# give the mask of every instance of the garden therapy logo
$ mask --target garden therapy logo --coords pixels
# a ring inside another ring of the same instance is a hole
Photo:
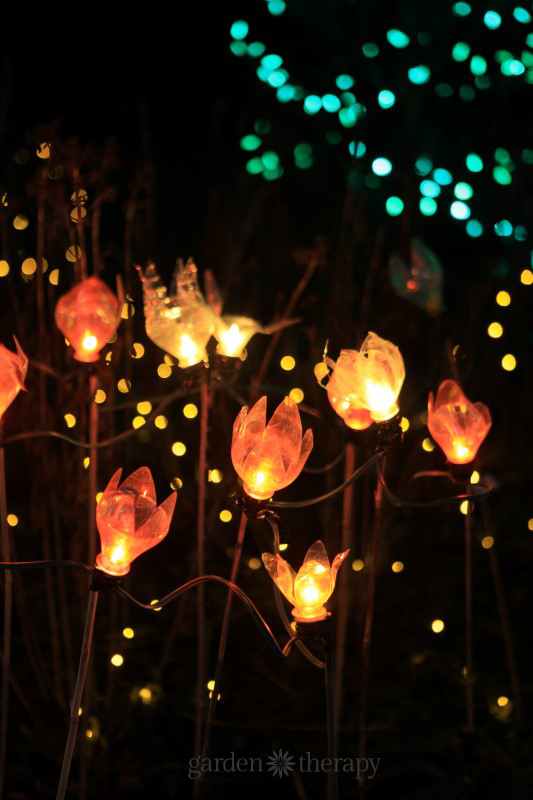
[[[266,763],[269,771],[281,778],[282,776],[287,775],[294,769],[294,761],[288,752],[282,753],[281,747],[277,754],[274,750],[273,755],[268,758]]]

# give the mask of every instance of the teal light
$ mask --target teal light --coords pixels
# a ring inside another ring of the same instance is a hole
[[[264,82],[267,82],[269,77],[271,73],[272,72],[261,65],[257,68],[256,72],[260,80]]]
[[[408,70],[408,76],[410,81],[415,84],[419,85],[424,84],[428,82],[430,77],[430,70],[427,66],[419,65],[420,66],[413,67]]]
[[[268,120],[260,119],[255,122],[254,126],[254,130],[259,134],[265,135],[269,133],[272,128],[271,124]]]
[[[272,151],[267,151],[262,154],[261,158],[264,168],[270,170],[276,170],[279,166],[279,157],[276,152]]]
[[[420,156],[415,163],[415,170],[418,175],[427,175],[431,170],[433,166],[432,162],[429,158],[424,156]]]
[[[477,87],[481,89],[486,89],[490,88],[491,84],[490,80],[487,75],[483,75],[479,76],[476,76],[475,81]]]
[[[452,50],[452,56],[453,60],[457,62],[461,62],[465,61],[468,57],[470,53],[470,47],[467,43],[463,42],[457,42],[454,46]]]
[[[384,176],[390,174],[392,167],[392,163],[387,159],[383,157],[375,158],[372,164],[372,169],[375,174],[379,176]]]
[[[353,93],[348,91],[344,91],[341,95],[341,99],[343,103],[347,106],[351,106],[352,105],[356,102],[356,98],[354,94]]]
[[[334,113],[338,111],[341,107],[341,103],[339,99],[336,95],[330,94],[325,94],[322,98],[322,103],[323,107],[326,111],[330,113]]]
[[[462,100],[468,102],[474,100],[475,96],[475,91],[473,87],[468,85],[461,85],[459,90],[459,94]]]
[[[434,170],[433,175],[434,179],[438,184],[443,185],[448,185],[452,183],[453,177],[451,173],[447,170],[442,168],[438,168]]]
[[[494,11],[487,11],[484,17],[484,23],[489,29],[494,30],[500,27],[502,20],[500,14]]]
[[[386,205],[386,209],[387,213],[391,216],[397,216],[401,214],[404,209],[404,203],[398,196],[392,196],[387,198]]]
[[[282,65],[283,61],[282,57],[276,54],[268,54],[261,59],[261,63],[264,68],[270,71],[277,70]]]
[[[516,7],[513,12],[514,18],[519,22],[525,24],[531,22],[532,18],[531,14],[525,9],[521,7]]]
[[[341,90],[348,90],[353,86],[355,82],[353,77],[346,74],[341,74],[336,79],[336,83],[337,87]]]
[[[282,71],[274,71],[270,73],[270,74],[267,80],[270,85],[275,88],[278,88],[282,86],[286,83],[287,78]]]
[[[374,43],[368,42],[370,43],[365,43],[362,47],[362,51],[364,55],[368,58],[372,58],[376,57],[379,53],[379,47]]]
[[[493,169],[493,178],[495,182],[501,185],[509,185],[512,181],[512,177],[509,170],[502,166],[498,166]]]
[[[524,50],[521,54],[521,60],[524,65],[528,67],[529,67],[533,66],[533,55],[530,51]]]
[[[458,2],[454,4],[452,9],[453,13],[457,16],[466,16],[471,13],[471,7],[468,3],[464,2]]]
[[[354,104],[347,108],[342,108],[338,113],[339,119],[342,125],[347,128],[352,127],[356,124],[358,116],[359,104]]]
[[[269,0],[268,5],[268,11],[274,16],[278,16],[284,13],[286,9],[286,3],[282,0]]]
[[[295,87],[289,84],[285,84],[278,89],[276,94],[277,98],[280,102],[285,103],[289,102],[295,98],[295,94],[296,90]]]
[[[501,72],[506,76],[517,76],[522,74],[525,72],[525,68],[524,64],[520,61],[516,59],[510,59],[505,61],[501,65]]]
[[[420,191],[424,196],[432,198],[436,197],[440,194],[441,190],[439,185],[435,181],[429,180],[423,180],[420,185]]]
[[[461,200],[466,200],[470,199],[473,195],[473,189],[471,185],[467,183],[463,182],[458,182],[455,187],[454,190],[455,197]]]
[[[403,32],[399,30],[395,29],[390,29],[386,34],[388,42],[394,47],[400,49],[407,47],[409,44],[409,36]]]
[[[529,165],[533,164],[533,149],[529,149],[525,148],[527,149],[522,150],[521,156],[522,162]]]
[[[519,241],[525,241],[527,238],[528,234],[527,229],[523,226],[519,225],[515,227],[514,235],[516,240]]]
[[[296,160],[299,160],[309,158],[312,154],[312,146],[307,143],[300,143],[295,146],[293,151]]]
[[[308,95],[304,101],[304,111],[309,114],[315,114],[319,112],[322,107],[322,101],[320,97],[316,95]]]
[[[469,218],[471,213],[470,208],[464,202],[460,201],[455,201],[451,204],[450,211],[451,215],[456,219],[461,220],[465,220]]]
[[[393,106],[395,102],[395,97],[394,93],[389,90],[381,90],[378,95],[378,103],[382,108],[387,109]]]
[[[526,37],[526,45],[533,48],[533,33],[529,33]]]
[[[470,69],[473,75],[477,76],[482,75],[486,72],[487,68],[487,62],[481,55],[476,55],[472,57],[470,64]]]
[[[230,44],[230,49],[232,53],[236,56],[240,57],[246,55],[247,51],[247,46],[244,42],[240,41],[232,41]]]
[[[231,36],[236,40],[240,40],[245,39],[249,31],[249,26],[247,22],[243,20],[237,20],[231,25],[230,32]]]
[[[495,159],[498,163],[503,165],[511,163],[511,157],[509,151],[504,148],[497,148],[494,153]]]
[[[509,220],[501,220],[495,224],[494,228],[495,232],[498,236],[507,237],[512,235],[513,231],[513,227]]]
[[[312,157],[306,157],[296,161],[296,167],[300,169],[306,169],[310,168],[313,164],[313,160]]]
[[[252,151],[258,149],[263,141],[259,137],[253,134],[251,134],[241,138],[240,145],[242,149],[248,151]]]
[[[335,145],[340,144],[342,140],[342,136],[340,132],[336,130],[331,130],[326,132],[326,139],[330,144]]]
[[[444,83],[440,83],[435,86],[435,91],[436,95],[443,98],[447,98],[453,96],[453,88],[448,84]]]
[[[260,174],[263,170],[263,164],[261,158],[257,157],[254,157],[247,162],[246,167],[246,171],[251,174]]]
[[[263,178],[268,181],[275,180],[279,178],[283,175],[283,168],[279,166],[273,169],[265,168],[263,171]]]
[[[510,60],[513,58],[513,54],[511,52],[504,50],[499,50],[495,52],[495,59],[498,63],[502,63],[506,60]]]
[[[263,43],[259,42],[253,42],[248,45],[248,54],[252,57],[256,58],[262,56],[265,51],[266,47]]]
[[[437,204],[435,200],[429,197],[422,197],[419,203],[419,207],[422,214],[426,216],[431,216],[435,214],[437,210]]]
[[[366,152],[366,145],[362,141],[358,142],[352,141],[349,145],[349,150],[350,154],[356,158],[361,158]]]
[[[483,162],[480,156],[474,153],[469,153],[466,158],[466,166],[469,171],[476,173],[482,171],[483,167]]]
[[[480,221],[469,219],[466,225],[466,231],[469,236],[473,238],[478,238],[482,235],[483,231],[483,227]]]

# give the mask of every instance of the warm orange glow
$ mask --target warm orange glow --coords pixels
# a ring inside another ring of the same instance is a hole
[[[302,566],[296,575],[292,567],[278,554],[263,553],[262,560],[267,570],[279,589],[294,606],[292,613],[296,620],[302,622],[318,621],[325,618],[328,614],[324,605],[333,592],[339,567],[348,554],[349,550],[337,555],[331,566],[324,546],[321,541],[317,541],[309,549],[306,555]]]
[[[71,290],[60,298],[55,308],[55,320],[58,327],[74,348],[74,358],[83,362],[92,362],[98,360],[100,350],[109,340],[117,328],[120,321],[120,305],[118,299],[105,283],[94,276],[79,283]]]
[[[16,354],[8,349],[0,343],[0,420],[21,389],[25,391],[24,381],[27,372],[28,360],[15,337]]]
[[[232,357],[239,357],[254,334],[262,329],[260,324],[254,320],[246,317],[234,316],[223,316],[216,319],[214,335],[218,342],[217,350],[220,354]]]
[[[335,378],[335,371],[326,385],[329,402],[337,414],[343,419],[347,426],[354,430],[363,430],[369,427],[373,422],[370,412],[358,405],[357,396],[345,396],[341,395],[338,389]]]
[[[149,468],[143,467],[134,472],[119,486],[122,469],[115,473],[99,501],[96,512],[97,525],[100,534],[102,551],[97,558],[97,566],[108,574],[117,576],[124,575],[129,571],[131,562],[137,557],[157,544],[167,535],[176,502],[177,492],[173,492],[158,508],[152,476]]]
[[[234,423],[231,453],[234,468],[243,481],[245,491],[249,496],[259,499],[268,499],[278,490],[293,482],[300,473],[312,448],[313,442],[312,430],[307,430],[302,440],[302,427],[297,404],[287,396],[274,413],[267,427],[266,423],[267,397],[262,397],[250,411],[244,406]]]
[[[480,446],[492,425],[490,413],[487,407],[480,403],[471,403],[454,380],[446,380],[440,385],[436,398],[430,393],[428,405],[428,426],[432,436],[443,450],[449,462],[457,464],[469,463],[474,459]]]

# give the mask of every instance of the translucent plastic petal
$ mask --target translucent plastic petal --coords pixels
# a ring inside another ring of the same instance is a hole
[[[442,382],[435,399],[430,392],[428,403],[428,427],[432,435],[444,452],[449,462],[458,464],[468,463],[474,459],[480,446],[487,434],[491,426],[491,417],[488,408],[480,403],[471,403],[461,390],[457,383],[451,380]]]
[[[308,429],[305,434],[301,443],[298,462],[288,471],[286,478],[288,483],[293,482],[296,478],[300,474],[311,451],[314,442],[312,429]]]
[[[330,568],[330,564],[325,547],[322,541],[318,540],[309,548],[305,556],[303,564],[305,565],[307,561],[314,561],[324,566],[329,572]]]
[[[331,579],[333,587],[335,586],[337,573],[342,563],[349,553],[349,549],[336,555],[332,563],[331,568]]]
[[[275,437],[277,440],[285,471],[297,466],[300,454],[300,450],[302,439],[302,429],[300,417],[297,404],[288,397],[285,397],[276,410],[267,426],[265,434],[266,438],[271,438]]]
[[[279,447],[279,442],[271,437],[265,437],[250,451],[243,466],[241,475],[246,493],[257,499],[267,499],[277,490],[284,487],[289,482],[286,478],[286,472],[284,468],[282,456]]]
[[[250,411],[246,406],[242,408],[234,423],[231,453],[233,465],[242,479],[241,473],[246,459],[252,448],[256,446],[261,440],[266,426],[267,399],[265,395],[257,401]]]
[[[262,560],[269,574],[279,589],[290,602],[294,604],[294,597],[293,588],[296,575],[292,568],[279,554],[275,556],[269,553],[262,553]]]
[[[94,276],[80,282],[57,302],[55,310],[55,320],[58,327],[74,349],[74,357],[81,362],[92,362],[98,360],[100,351],[116,330],[120,321],[120,308],[118,299],[105,283]]]
[[[0,344],[0,419],[5,411],[11,404],[21,389],[25,390],[24,381],[26,375],[28,360],[15,337],[16,353],[9,350],[3,345]]]

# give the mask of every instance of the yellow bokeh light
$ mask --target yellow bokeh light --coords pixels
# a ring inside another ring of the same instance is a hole
[[[146,415],[150,413],[152,409],[152,403],[149,401],[142,401],[138,403],[136,407],[139,414],[141,414]]]
[[[132,357],[137,359],[141,358],[144,354],[145,350],[144,346],[140,343],[133,343],[132,347],[131,348],[131,355]]]
[[[498,706],[503,708],[509,704],[509,698],[505,696],[501,696],[497,698],[497,702]]]
[[[99,502],[103,495],[103,492],[101,491],[97,493],[95,499],[96,499],[96,503],[100,503]]]
[[[164,363],[172,367],[173,366],[175,366],[175,361],[169,354],[165,354],[164,359]]]
[[[490,549],[494,544],[494,538],[491,536],[484,536],[481,542],[483,549]]]
[[[533,284],[533,273],[530,269],[526,269],[522,271],[520,279],[522,284],[526,285],[530,285]]]
[[[432,452],[435,448],[435,445],[433,441],[429,438],[425,438],[422,443],[422,447],[424,451],[428,452]]]
[[[503,326],[498,322],[492,322],[488,327],[487,331],[489,336],[492,338],[500,338],[503,333]]]
[[[19,520],[16,514],[8,514],[7,517],[7,522],[10,527],[14,527],[18,524]]]
[[[186,447],[184,443],[180,442],[175,442],[172,446],[172,453],[176,456],[183,456],[186,452]]]
[[[294,388],[290,391],[289,396],[295,403],[299,403],[303,401],[304,397],[304,393],[302,389],[295,387],[297,388]]]
[[[75,426],[76,422],[76,417],[72,414],[68,413],[64,415],[64,417],[67,427],[71,428]]]
[[[57,286],[59,282],[59,277],[60,273],[59,269],[55,269],[50,272],[49,279],[50,284]]]
[[[155,426],[159,429],[165,429],[168,425],[168,418],[163,415],[159,415],[155,418],[154,422]]]
[[[66,260],[72,263],[74,263],[81,258],[82,251],[80,247],[76,245],[71,245],[66,251],[65,256]]]
[[[122,319],[128,319],[134,316],[135,311],[132,301],[125,301],[122,308],[121,315]]]
[[[20,214],[15,217],[13,221],[13,227],[17,230],[21,231],[26,229],[29,225],[29,221],[26,215]]]
[[[84,469],[87,469],[89,467],[90,463],[90,456],[89,458],[88,456],[83,459],[83,465]]]
[[[443,631],[445,626],[444,622],[439,619],[435,619],[431,624],[432,631],[435,633],[439,633]]]
[[[512,371],[515,369],[517,362],[516,357],[512,354],[506,354],[502,359],[501,363],[504,370],[508,371]]]
[[[480,480],[480,475],[478,471],[474,470],[471,475],[470,479],[470,483],[473,484],[478,484]]]
[[[207,682],[207,689],[212,692],[214,690],[215,686],[215,680],[212,679]]]
[[[253,570],[257,570],[261,568],[262,563],[260,559],[255,557],[253,557],[248,560],[248,567]]]
[[[230,511],[226,509],[222,509],[224,510],[220,511],[219,518],[221,521],[225,523],[231,521],[233,515],[232,515],[231,511]]]
[[[114,654],[111,658],[111,664],[116,667],[118,667],[122,666],[124,662],[124,657],[120,654]]]
[[[37,156],[41,159],[46,159],[50,158],[51,152],[51,144],[47,142],[43,142],[37,147],[36,152]]]
[[[402,416],[401,420],[400,425],[403,432],[405,432],[409,429],[410,423],[408,419]]]
[[[167,364],[163,363],[158,366],[157,371],[158,374],[160,378],[164,379],[169,378],[172,373],[172,368]]]
[[[157,606],[159,602],[159,599],[156,598],[156,599],[151,600],[150,605],[153,606]],[[153,609],[158,612],[162,610],[162,608],[160,607],[158,608]]]
[[[280,543],[279,548],[280,551],[285,551],[288,547],[288,543]]]
[[[280,364],[281,368],[286,371],[290,371],[295,368],[296,363],[295,359],[291,355],[287,355],[281,358]]]
[[[125,638],[130,639],[134,638],[134,631],[131,627],[127,627],[123,629],[122,634]]]
[[[402,572],[404,568],[404,566],[403,562],[399,561],[394,561],[391,568],[393,572],[398,573]]]
[[[86,217],[87,213],[86,209],[82,206],[78,207],[80,208],[75,208],[71,211],[70,215],[72,222],[77,222],[82,219]]]
[[[192,403],[189,403],[184,406],[183,411],[184,416],[188,419],[194,419],[198,414],[198,409],[196,405]]]
[[[465,500],[461,503],[460,508],[460,512],[464,515],[468,514],[469,508],[469,504],[468,500]]]
[[[355,571],[359,571],[363,570],[364,566],[364,561],[360,559],[357,559],[352,562],[352,569]]]
[[[171,489],[176,491],[177,490],[181,489],[183,485],[183,480],[178,477],[174,477],[170,483],[170,485]]]
[[[10,270],[9,263],[5,260],[0,260],[0,277],[4,277],[8,275]]]
[[[29,276],[34,274],[37,269],[37,261],[33,258],[26,258],[23,262],[21,268],[22,274]]]
[[[528,520],[528,529],[531,531],[533,531],[533,518],[532,518]]]
[[[123,378],[118,381],[117,386],[119,392],[123,393],[127,393],[130,391],[131,387],[131,381],[128,380]]]
[[[132,421],[132,427],[136,429],[137,429],[143,426],[146,422],[145,418],[141,416],[136,416]]]
[[[144,687],[139,690],[139,697],[145,706],[150,703],[152,699],[152,690],[148,687]]]
[[[95,401],[97,404],[101,404],[105,402],[106,398],[106,394],[104,390],[100,389],[98,389],[95,394]]]
[[[208,470],[208,481],[214,483],[219,483],[223,480],[223,475],[221,471],[217,469],[212,469],[214,470]]]
[[[501,290],[497,294],[496,299],[496,303],[500,306],[504,307],[509,306],[511,302],[511,298],[510,294],[506,291]]]

